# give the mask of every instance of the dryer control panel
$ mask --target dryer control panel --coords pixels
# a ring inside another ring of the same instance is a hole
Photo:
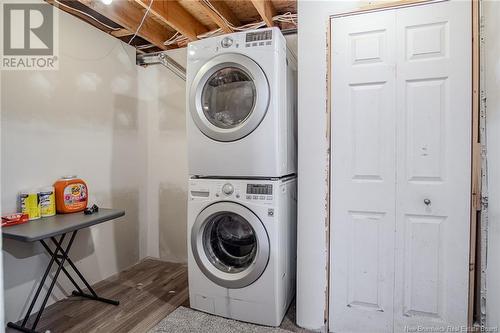
[[[247,32],[245,38],[245,46],[248,47],[257,46],[272,45],[273,30],[264,30],[263,31]]]

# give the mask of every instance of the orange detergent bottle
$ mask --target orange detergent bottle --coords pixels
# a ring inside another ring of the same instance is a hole
[[[62,214],[84,211],[87,206],[88,198],[88,189],[86,183],[81,179],[76,176],[65,176],[56,181],[54,185],[56,201],[56,212]]]

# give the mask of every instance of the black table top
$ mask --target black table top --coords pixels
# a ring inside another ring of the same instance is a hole
[[[98,212],[90,215],[86,215],[82,212],[69,214],[62,214],[30,221],[26,223],[2,228],[2,234],[4,238],[14,239],[25,242],[32,242],[48,238],[88,227],[124,216],[125,212],[121,210],[99,208]]]

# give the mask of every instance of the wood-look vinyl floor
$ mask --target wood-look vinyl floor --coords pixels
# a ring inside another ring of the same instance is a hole
[[[147,259],[114,276],[95,284],[93,287],[99,296],[119,300],[121,305],[115,306],[90,300],[73,297],[59,301],[46,308],[37,327],[37,331],[42,332],[48,331],[52,333],[93,332],[130,332],[145,333],[156,324],[179,306],[189,307],[187,268],[185,264],[170,263],[158,260]],[[295,306],[292,304],[282,324],[282,328],[296,332],[307,332],[295,326]],[[6,333],[14,333],[18,331],[6,327]],[[30,321],[35,319],[33,314]]]

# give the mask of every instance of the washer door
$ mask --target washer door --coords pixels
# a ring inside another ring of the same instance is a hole
[[[224,54],[215,57],[209,61],[199,70],[192,84],[190,92],[190,113],[198,128],[207,136],[215,140],[228,142],[238,140],[249,134],[259,126],[267,111],[269,103],[269,86],[266,76],[258,64],[246,56],[239,54]]]
[[[232,202],[218,202],[206,208],[199,214],[191,231],[191,246],[194,257],[200,269],[213,282],[225,288],[242,288],[251,284],[259,278],[266,268],[269,258],[269,239],[266,231],[260,219],[246,207]]]

